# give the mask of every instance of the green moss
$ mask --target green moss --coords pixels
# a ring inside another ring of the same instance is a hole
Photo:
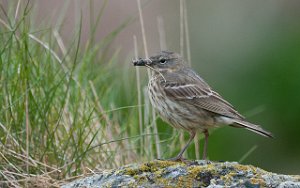
[[[251,178],[250,181],[251,184],[257,185],[266,186],[266,184],[264,180],[260,178]]]
[[[229,186],[241,176],[250,173],[249,179],[238,180],[236,183],[246,185],[244,186],[249,187],[266,186],[266,182],[260,177],[264,174],[272,174],[251,165],[243,165],[236,163],[222,163],[214,162],[206,164],[200,164],[192,162],[188,163],[169,161],[155,160],[147,163],[130,165],[131,166],[126,166],[117,172],[119,174],[128,175],[134,178],[138,185],[142,185],[146,183],[158,185],[165,187],[174,187],[174,183],[178,187],[205,187],[210,185],[212,179],[219,179],[219,181],[223,182],[225,186]],[[166,168],[176,169],[181,168],[186,172],[179,175],[175,178],[170,178],[165,174],[172,174],[172,170]]]

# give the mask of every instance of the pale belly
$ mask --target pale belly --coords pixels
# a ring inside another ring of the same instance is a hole
[[[148,88],[148,93],[151,103],[154,107],[162,119],[168,123],[175,128],[179,128],[190,131],[197,130],[204,130],[216,126],[216,122],[215,118],[211,113],[196,106],[192,105],[187,105],[182,101],[176,100],[176,101],[168,99],[165,94],[160,92],[161,95],[154,94],[155,91],[157,91],[153,84],[155,80],[153,79],[149,81]]]

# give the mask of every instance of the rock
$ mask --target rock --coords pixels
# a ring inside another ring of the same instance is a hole
[[[121,167],[117,169],[106,170],[85,178],[79,179],[64,185],[63,188],[92,187],[207,187],[211,188],[232,187],[258,188],[263,187],[300,188],[300,175],[282,175],[265,171],[265,170],[249,165],[243,165],[236,162],[217,162],[198,160],[199,161],[177,162],[156,160],[151,162],[139,164],[132,164]]]

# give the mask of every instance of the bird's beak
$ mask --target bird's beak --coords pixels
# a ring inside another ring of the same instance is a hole
[[[149,59],[144,59],[138,58],[140,59],[134,60],[132,62],[134,66],[142,66],[149,65],[153,62]]]

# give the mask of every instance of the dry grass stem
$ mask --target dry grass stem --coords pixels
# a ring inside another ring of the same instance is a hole
[[[61,51],[67,62],[71,62],[71,60],[68,54],[67,55],[67,50],[62,39],[60,35],[56,29],[54,29],[53,34],[56,39],[56,40]]]
[[[195,155],[197,160],[201,159],[200,158],[200,152],[199,147],[200,149],[199,140],[199,133],[197,132],[194,139],[195,147]]]
[[[160,47],[161,51],[166,50],[167,50],[166,39],[166,35],[165,31],[164,22],[162,17],[158,16],[157,18],[158,28],[159,35]]]
[[[191,57],[190,46],[189,31],[188,20],[187,13],[186,0],[183,0],[183,4],[184,20],[185,36],[186,45],[187,61],[189,66],[191,66]]]
[[[185,57],[184,56],[184,13],[183,0],[180,0],[180,52],[181,56]]]
[[[156,116],[155,111],[153,107],[151,107],[152,121],[154,133],[155,137],[156,149],[157,158],[161,158],[160,140],[158,134],[156,120]],[[140,20],[141,27],[142,33],[143,42],[145,54],[146,58],[149,58],[148,50],[147,45],[145,30],[143,18],[141,4],[140,0],[137,0],[138,7]],[[147,69],[148,75],[148,79],[150,79],[151,75],[150,71],[151,70]]]
[[[143,133],[143,125],[142,108],[141,106],[142,102],[141,88],[140,77],[140,71],[138,67],[136,67],[136,79],[137,83],[138,101],[138,113],[139,123],[140,135],[144,134]],[[138,57],[138,54],[137,39],[135,35],[133,36],[134,46],[134,51],[135,59],[139,58]],[[140,147],[143,155],[144,147],[143,142],[143,138],[141,138],[140,141]]]
[[[18,1],[15,13],[15,18],[14,16],[15,22],[17,22],[18,14],[20,6],[20,4],[21,0],[18,0]]]
[[[256,150],[258,146],[256,145],[255,145],[249,149],[248,152],[247,152],[240,158],[241,159],[237,161],[240,163],[241,163],[248,157]]]

